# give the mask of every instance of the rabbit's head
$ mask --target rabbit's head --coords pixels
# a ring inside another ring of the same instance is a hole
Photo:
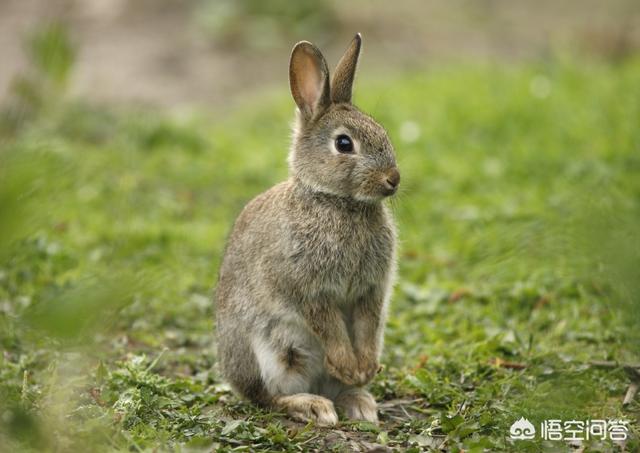
[[[385,130],[373,119],[356,108],[351,102],[353,82],[361,46],[361,37],[358,33],[341,59],[331,80],[325,59],[317,47],[305,41],[296,44],[292,52],[289,69],[290,88],[298,109],[292,147],[289,158],[290,169],[294,177],[314,190],[368,202],[375,202],[396,192],[400,179],[392,145]]]

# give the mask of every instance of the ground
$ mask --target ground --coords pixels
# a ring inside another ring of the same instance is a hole
[[[29,80],[3,118],[0,183],[0,442],[7,451],[87,451],[188,451],[197,450],[246,451],[564,451],[570,447],[586,451],[637,451],[640,432],[638,399],[621,405],[631,379],[622,365],[638,363],[638,286],[640,166],[640,59],[629,58],[615,63],[559,57],[535,64],[485,65],[446,64],[358,84],[355,102],[386,126],[396,147],[402,178],[401,192],[390,203],[400,231],[399,277],[389,313],[382,370],[370,387],[380,403],[380,426],[343,421],[336,429],[322,429],[258,409],[234,396],[216,371],[212,294],[225,237],[246,201],[287,176],[286,159],[292,103],[286,91],[255,99],[250,105],[222,114],[173,115],[151,110],[107,107],[69,98],[45,96],[54,70],[42,80]],[[627,420],[630,438],[625,445],[591,439],[580,446],[560,441],[509,440],[509,426],[523,416],[538,426],[543,420]]]

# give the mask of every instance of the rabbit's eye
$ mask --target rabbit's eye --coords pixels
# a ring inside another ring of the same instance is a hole
[[[353,143],[350,137],[346,135],[342,134],[337,137],[335,141],[335,146],[337,150],[341,153],[352,153],[354,149]]]

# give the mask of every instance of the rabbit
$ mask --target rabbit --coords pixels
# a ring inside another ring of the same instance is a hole
[[[239,215],[229,236],[221,264],[215,293],[218,355],[220,371],[236,392],[257,405],[285,413],[296,420],[330,427],[338,422],[337,407],[348,418],[378,423],[377,406],[373,397],[364,387],[378,372],[387,307],[396,271],[396,226],[384,199],[396,193],[400,180],[393,147],[383,126],[351,104],[353,82],[361,47],[361,36],[357,33],[341,59],[331,80],[325,59],[317,47],[307,41],[297,42],[291,54],[289,68],[290,89],[297,108],[292,142],[288,159],[290,177],[250,201]]]

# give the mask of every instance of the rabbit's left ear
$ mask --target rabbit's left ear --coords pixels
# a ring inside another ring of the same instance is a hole
[[[289,81],[292,95],[304,119],[308,120],[327,108],[330,103],[330,95],[329,72],[325,59],[317,47],[306,41],[302,41],[295,46],[292,52],[289,68]]]
[[[352,89],[355,77],[356,69],[361,47],[362,39],[360,33],[357,33],[353,39],[345,53],[337,65],[336,70],[331,83],[331,100],[335,103],[350,103],[352,96]]]

